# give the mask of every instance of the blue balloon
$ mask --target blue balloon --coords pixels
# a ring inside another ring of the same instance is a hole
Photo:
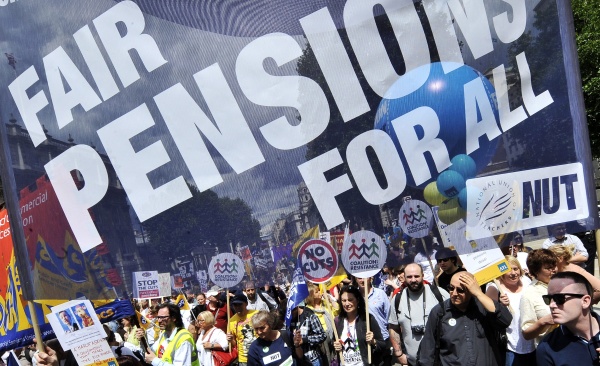
[[[390,88],[380,103],[375,118],[374,128],[382,130],[389,134],[394,143],[406,170],[407,181],[408,185],[422,187],[437,179],[437,169],[429,154],[425,153],[431,178],[416,185],[406,158],[410,154],[414,154],[414,147],[409,151],[402,151],[397,135],[402,136],[407,133],[416,134],[418,139],[424,138],[425,132],[421,125],[412,126],[413,120],[404,130],[402,125],[396,130],[393,125],[392,121],[420,107],[427,107],[432,109],[436,114],[439,121],[439,133],[435,137],[444,142],[450,158],[467,153],[466,140],[466,134],[464,85],[478,79],[482,83],[486,98],[478,98],[477,103],[489,103],[498,125],[499,118],[493,85],[479,72],[469,66],[452,63],[445,63],[437,62],[416,68],[398,79]],[[465,178],[471,177],[488,165],[495,153],[499,138],[489,141],[485,135],[479,138],[479,148],[469,154],[475,164],[475,174],[472,174],[472,168],[468,161],[461,159],[457,165],[465,167]],[[413,92],[399,98],[393,96],[402,94],[412,82],[419,82],[426,79],[423,85]],[[481,119],[482,104],[477,104],[477,122]],[[456,68],[447,74],[444,73],[443,64],[449,69]]]
[[[450,170],[446,170],[439,175],[437,179],[437,186],[440,193],[444,196],[449,198],[456,197],[459,193],[462,190],[466,187],[466,183],[464,178],[458,172]]]
[[[465,180],[470,179],[475,177],[477,172],[477,167],[475,161],[469,156],[465,154],[461,154],[454,156],[451,160],[452,165],[449,168],[449,169],[457,172],[462,175]]]

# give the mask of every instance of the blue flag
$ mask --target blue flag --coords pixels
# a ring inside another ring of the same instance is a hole
[[[21,366],[20,362],[19,362],[18,358],[14,352],[15,351],[10,351],[7,360],[6,365],[9,366]]]
[[[285,320],[286,327],[290,326],[292,315],[292,310],[300,304],[309,294],[308,288],[303,274],[301,270],[300,263],[297,261],[293,276],[290,292],[288,299]]]

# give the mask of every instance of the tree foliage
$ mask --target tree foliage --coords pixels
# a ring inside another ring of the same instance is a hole
[[[574,0],[571,2],[573,10],[577,49],[579,58],[584,98],[593,156],[600,159],[600,7],[598,1],[594,0]]]
[[[200,192],[196,187],[189,185],[192,194],[191,198],[167,211],[144,222],[144,227],[150,237],[150,244],[164,262],[179,256],[188,255],[195,249],[202,248],[207,243],[223,248],[229,248],[229,243],[252,244],[260,239],[260,223],[252,217],[252,210],[242,199],[220,198],[212,191]]]

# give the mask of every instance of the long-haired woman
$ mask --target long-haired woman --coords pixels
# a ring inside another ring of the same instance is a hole
[[[345,365],[360,365],[369,366],[368,357],[368,349],[367,345],[371,344],[371,365],[378,366],[383,365],[383,355],[386,347],[386,343],[383,339],[380,329],[375,318],[371,315],[366,313],[365,301],[358,287],[352,285],[341,288],[339,301],[340,311],[339,315],[336,319],[336,328],[340,338],[338,342],[334,342],[334,348],[336,352],[341,352]],[[366,321],[368,315],[371,330],[367,332]]]

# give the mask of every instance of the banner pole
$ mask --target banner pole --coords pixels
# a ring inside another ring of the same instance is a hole
[[[368,301],[368,295],[369,289],[367,284],[369,279],[370,278],[365,278],[364,281],[365,281],[364,285],[365,291],[365,302],[366,322],[366,332],[369,332],[370,330],[369,308]],[[368,364],[371,364],[371,344],[367,342]]]
[[[230,314],[229,310],[230,306],[229,292],[229,288],[227,288],[226,291],[226,308],[227,320],[227,324],[229,327],[230,318]],[[228,349],[231,354],[231,343],[228,342]],[[235,334],[232,335],[235,337]]]
[[[37,316],[34,305],[33,300],[29,300],[28,302],[27,300],[29,310],[31,317],[31,321],[34,332],[35,337],[36,339],[36,343],[38,351],[43,352],[45,352],[45,349],[38,321]]]

